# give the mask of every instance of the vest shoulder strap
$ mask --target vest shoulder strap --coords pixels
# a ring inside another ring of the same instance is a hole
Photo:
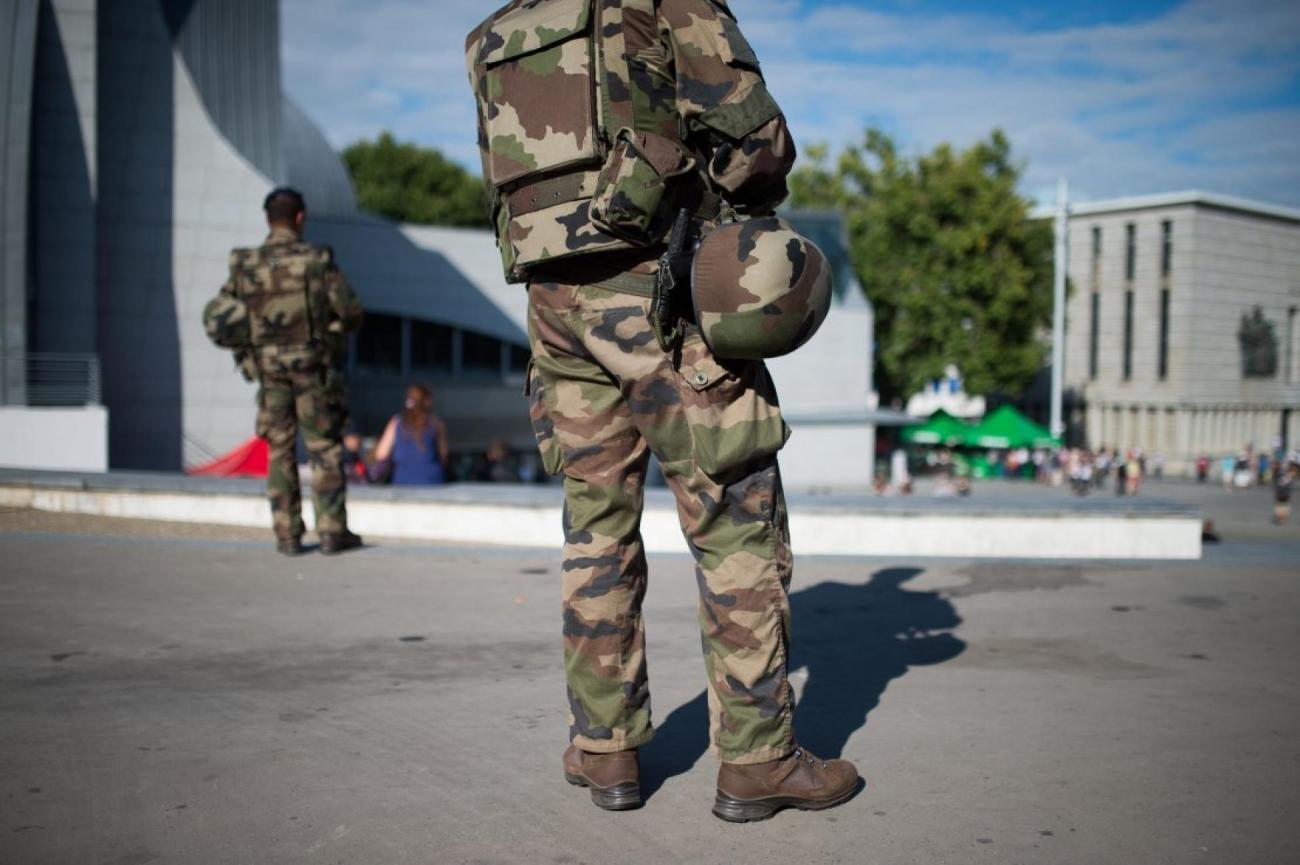
[[[638,121],[634,92],[635,84],[629,59],[650,46],[641,42],[657,34],[655,22],[657,0],[615,0],[611,2],[597,1],[597,10],[600,17],[595,29],[600,85],[603,133],[606,141],[611,142],[621,128],[643,131]],[[638,17],[639,21],[629,22]]]

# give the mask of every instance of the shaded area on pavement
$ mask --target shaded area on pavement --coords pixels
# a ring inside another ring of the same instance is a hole
[[[799,742],[814,753],[827,758],[841,756],[850,737],[863,726],[892,680],[904,676],[912,667],[941,664],[960,655],[967,645],[950,632],[962,623],[952,603],[936,591],[910,591],[903,586],[924,571],[918,568],[893,567],[877,570],[864,585],[827,581],[790,594],[793,640],[789,669],[795,677],[802,669],[808,677],[796,710],[796,734]],[[643,796],[650,798],[668,779],[689,771],[708,748],[708,708],[706,691],[671,712],[658,727],[654,739],[641,750]]]

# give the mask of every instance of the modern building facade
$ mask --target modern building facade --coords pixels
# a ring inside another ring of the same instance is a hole
[[[254,426],[254,387],[235,374],[230,356],[209,344],[201,324],[201,309],[226,278],[229,249],[259,243],[266,230],[259,204],[269,189],[283,183],[302,189],[309,204],[308,238],[330,244],[366,307],[367,320],[352,349],[354,422],[361,433],[374,435],[401,405],[403,387],[414,380],[432,384],[455,450],[480,450],[493,438],[531,449],[532,437],[521,392],[527,358],[526,299],[521,287],[505,285],[491,234],[484,232],[395,225],[359,211],[344,167],[317,127],[282,93],[280,77],[280,9],[274,0],[0,0],[0,358],[0,435],[7,443],[0,464],[177,470],[206,461],[249,438]],[[795,215],[838,264],[841,291],[824,331],[800,353],[773,365],[796,435],[790,450],[790,484],[868,484],[871,472],[871,314],[848,266],[841,225],[833,216]],[[14,441],[86,452],[81,463],[40,454],[26,461]],[[824,453],[842,453],[832,469]]]
[[[1281,440],[1294,448],[1300,441],[1300,211],[1215,195],[1186,193],[1075,205],[1070,214],[1069,269],[1073,292],[1068,303],[1065,382],[1073,440],[1095,447],[1143,448],[1148,454],[1163,453],[1172,469],[1189,466],[1200,455],[1234,454],[1248,446],[1270,450]]]

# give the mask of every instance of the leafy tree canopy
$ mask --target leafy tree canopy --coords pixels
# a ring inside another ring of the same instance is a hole
[[[1030,203],[1016,192],[1021,170],[1013,160],[1009,142],[1001,130],[961,152],[946,144],[917,157],[901,156],[888,134],[869,128],[862,143],[845,149],[833,163],[825,146],[807,148],[808,161],[791,176],[792,205],[801,208],[835,208],[845,215],[854,268],[875,310],[879,388],[886,399],[905,398],[942,374],[947,364],[957,364],[972,394],[1020,393],[1043,365],[1046,351],[1044,332],[1051,322],[1053,230],[1049,222],[1029,218]]]
[[[384,131],[377,140],[357,142],[344,150],[343,157],[362,208],[401,222],[472,227],[488,227],[486,197],[481,181],[434,149],[396,141],[390,133]]]

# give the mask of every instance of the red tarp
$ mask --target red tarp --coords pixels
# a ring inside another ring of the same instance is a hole
[[[200,476],[223,477],[250,477],[265,478],[268,473],[268,446],[264,439],[254,436],[228,453],[206,464],[190,469],[187,474]]]

